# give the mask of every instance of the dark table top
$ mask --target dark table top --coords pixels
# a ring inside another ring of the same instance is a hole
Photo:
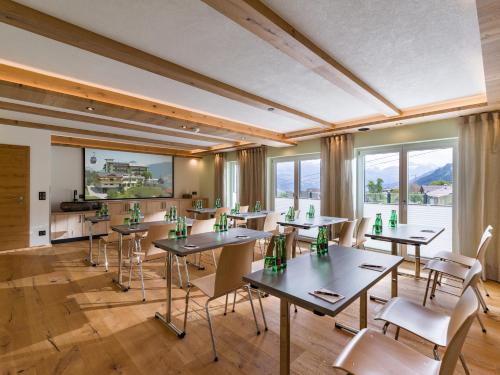
[[[267,232],[253,230],[245,228],[232,228],[225,232],[208,232],[189,236],[185,239],[166,239],[153,242],[155,246],[163,250],[172,252],[176,255],[182,256],[222,247],[225,245],[241,243],[259,239],[271,237],[271,233]],[[194,245],[194,248],[186,248],[185,245]],[[245,236],[240,238],[239,236]]]
[[[151,225],[166,224],[176,224],[178,221],[172,221],[160,220],[162,221],[142,222],[135,226],[123,225],[112,226],[111,229],[116,232],[123,234],[121,235],[126,235],[134,233],[147,232]],[[193,223],[193,219],[186,218],[186,224],[189,228]]]
[[[102,222],[110,221],[110,217],[109,215],[107,216],[100,216],[102,217],[93,216],[85,217],[85,221],[89,221],[93,224],[97,223]]]
[[[228,213],[227,216],[229,218],[241,220],[250,219],[266,218],[267,214],[273,212],[264,210],[262,211],[257,212],[237,213],[232,213],[234,214]]]
[[[347,218],[342,218],[322,216],[316,216],[313,218],[307,218],[301,215],[301,216],[293,221],[289,221],[283,220],[278,221],[278,224],[284,226],[290,226],[299,228],[304,229],[308,229],[316,227],[325,226],[341,223],[347,221]]]
[[[446,229],[444,228],[410,224],[398,224],[396,228],[383,227],[383,230],[381,234],[366,233],[365,236],[376,240],[395,242],[405,244],[427,245]]]
[[[186,209],[187,212],[191,212],[199,214],[203,214],[206,213],[211,214],[215,214],[217,208],[203,208],[199,209],[195,208],[190,208]]]
[[[303,255],[288,261],[287,268],[284,272],[274,272],[266,268],[243,277],[245,281],[274,296],[288,299],[290,303],[294,303],[307,309],[331,316],[334,316],[351,304],[364,291],[370,288],[403,262],[403,257],[383,254],[350,248],[332,245],[327,255],[319,256],[315,253]],[[346,297],[332,304],[308,293],[323,287]],[[358,266],[364,263],[380,265],[388,268],[381,272],[365,269]]]

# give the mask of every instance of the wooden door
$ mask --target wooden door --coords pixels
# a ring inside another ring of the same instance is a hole
[[[30,148],[26,146],[0,145],[0,251],[5,250],[29,247],[29,213],[30,155]]]

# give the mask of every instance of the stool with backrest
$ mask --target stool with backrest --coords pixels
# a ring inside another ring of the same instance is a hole
[[[129,217],[129,215],[112,215],[110,218],[107,235],[99,237],[98,248],[98,255],[97,264],[99,264],[101,249],[101,243],[103,243],[103,247],[105,262],[105,271],[108,272],[108,264],[107,249],[108,245],[113,244],[117,244],[119,241],[119,234],[111,229],[112,226],[116,226],[124,224],[124,219]],[[131,242],[132,236],[123,236],[123,241],[128,241],[128,248],[130,253]]]
[[[242,280],[243,276],[250,273],[252,268],[252,258],[255,244],[255,240],[249,242],[225,246],[223,247],[216,272],[213,274],[196,279],[191,281],[192,286],[188,288],[185,300],[184,333],[186,330],[189,300],[191,288],[196,287],[208,297],[205,305],[205,309],[211,336],[212,345],[214,356],[214,361],[218,360],[216,345],[213,327],[209,309],[209,303],[213,300],[239,289],[243,288],[247,289],[258,336],[260,332],[254,308],[250,286]]]
[[[385,334],[390,324],[397,326],[396,339],[398,338],[400,329],[401,328],[414,334],[433,344],[434,346],[433,352],[435,359],[439,359],[438,348],[448,346],[451,339],[449,335],[449,327],[452,322],[452,317],[456,309],[460,308],[461,300],[464,296],[463,293],[470,288],[474,292],[482,271],[481,263],[477,261],[468,271],[465,279],[463,292],[458,303],[455,307],[451,315],[435,311],[402,297],[396,297],[391,299],[375,316],[375,320],[381,320],[385,321],[383,332]],[[460,359],[466,373],[469,373],[464,357],[460,354]],[[483,331],[486,332],[478,313],[475,313]]]
[[[137,240],[136,245],[129,260],[130,264],[129,273],[129,279],[128,288],[130,289],[131,285],[133,268],[134,264],[138,266],[143,297],[143,301],[146,301],[142,263],[148,261],[166,258],[166,252],[156,247],[153,243],[155,241],[168,238],[169,231],[176,228],[176,224],[166,224],[154,224],[150,226],[145,237],[139,238]],[[180,270],[178,265],[178,276],[181,278]]]
[[[362,375],[381,375],[392,374],[397,375],[401,374],[410,375],[451,375],[454,371],[462,350],[463,345],[479,306],[477,297],[472,289],[468,288],[463,294],[451,317],[446,334],[448,343],[441,361],[424,355],[410,347],[379,332],[366,328],[362,330],[350,341],[337,358],[333,366],[334,368],[341,369],[351,374]]]

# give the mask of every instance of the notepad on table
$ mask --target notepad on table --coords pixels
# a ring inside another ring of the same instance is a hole
[[[324,300],[328,302],[333,304],[344,298],[344,296],[332,291],[325,288],[321,288],[308,293],[316,297]]]

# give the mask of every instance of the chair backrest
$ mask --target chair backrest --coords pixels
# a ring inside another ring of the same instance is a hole
[[[354,220],[345,222],[344,222],[340,231],[339,238],[339,245],[341,246],[352,247],[352,242],[354,230],[356,225],[357,219]]]
[[[157,212],[144,214],[144,222],[148,222],[161,221],[165,219],[165,216],[166,212],[164,211],[159,211]]]
[[[367,237],[364,235],[369,232],[369,228],[371,219],[370,217],[363,217],[360,221],[356,234],[355,243],[356,246],[361,246],[365,241],[366,243]]]
[[[447,333],[447,340],[448,344],[441,363],[439,374],[442,375],[448,375],[453,373],[468,332],[479,307],[478,299],[471,287],[468,287],[459,300],[452,313]]]
[[[230,209],[226,207],[219,207],[218,209],[217,207],[214,217],[217,223],[219,222],[220,216],[224,213],[229,213],[230,211]]]
[[[290,231],[284,233],[285,237],[285,246],[287,250],[287,259],[291,259],[293,255],[293,245],[294,241],[297,231]],[[271,256],[273,255],[274,243],[276,238],[279,237],[279,234],[276,234],[271,237],[268,246],[266,250],[266,256]]]
[[[277,229],[278,224],[277,223],[280,218],[281,214],[278,212],[271,212],[266,215],[264,222],[262,230],[266,232],[275,232]]]
[[[240,206],[239,214],[240,213],[247,213],[249,209],[249,206],[247,205],[245,206]],[[247,221],[247,219],[238,219],[237,221],[236,219],[236,224],[245,224]]]
[[[493,228],[491,225],[488,225],[484,232],[482,236],[477,250],[476,257],[479,261],[483,262],[486,250],[488,247],[489,242],[493,236],[492,232]]]
[[[255,243],[255,240],[247,242],[238,244],[224,246],[221,253],[217,267],[215,278],[214,297],[221,296],[231,291],[239,288],[245,284],[241,277],[252,272],[252,262]]]
[[[479,260],[476,260],[472,266],[467,272],[464,279],[462,293],[466,291],[469,286],[474,287],[477,285],[483,269],[481,264]]]
[[[130,216],[127,214],[114,214],[110,216],[110,219],[108,229],[108,241],[118,241],[119,237],[118,233],[112,230],[111,227],[114,226],[123,225],[125,217],[126,218]]]
[[[164,239],[168,238],[169,231],[176,229],[176,223],[166,223],[164,224],[154,224],[149,227],[147,234],[145,238],[141,240],[141,248],[142,252],[145,252],[145,259],[150,259],[153,257],[165,256],[166,252],[154,246],[153,241]]]
[[[214,223],[215,225],[216,219],[214,218],[210,219],[204,220],[194,220],[191,228],[190,235],[205,233],[213,231]]]

